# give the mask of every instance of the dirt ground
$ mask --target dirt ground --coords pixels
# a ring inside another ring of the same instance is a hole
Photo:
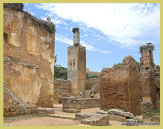
[[[5,125],[10,126],[90,126],[88,125],[80,124],[80,122],[79,120],[75,120],[75,113],[70,113],[62,112],[62,105],[55,105],[54,107],[55,113],[53,114],[45,115],[41,115],[37,114],[27,115],[12,117],[5,117],[4,120]],[[159,123],[159,113],[155,113],[151,112],[153,113],[146,114],[143,120],[143,122],[148,123]],[[83,109],[82,108],[81,113],[91,113],[95,114],[97,112],[95,111],[101,110],[98,108],[92,108],[88,109]],[[121,126],[122,122],[113,120],[111,120],[109,121],[110,125],[108,126]]]

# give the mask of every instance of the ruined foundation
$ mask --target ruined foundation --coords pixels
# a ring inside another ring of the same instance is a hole
[[[83,109],[92,108],[99,107],[100,105],[100,99],[98,98],[93,98],[89,99],[91,98],[86,98],[72,97],[64,97],[63,100],[63,110],[66,109]]]

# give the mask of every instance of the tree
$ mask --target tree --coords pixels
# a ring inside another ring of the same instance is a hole
[[[65,79],[66,81],[67,77],[67,68],[63,67],[64,66],[58,65],[56,64],[57,60],[57,56],[56,54],[54,61],[54,80],[58,79],[57,78],[61,79]]]

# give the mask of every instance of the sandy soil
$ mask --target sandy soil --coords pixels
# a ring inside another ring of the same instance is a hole
[[[5,125],[18,126],[90,126],[88,125],[80,124],[80,121],[78,120],[74,120],[75,118],[75,113],[70,113],[62,112],[62,105],[54,105],[55,114],[50,114],[50,116],[46,115],[37,115],[39,114],[27,115],[20,116],[5,118],[4,121]],[[159,113],[158,115],[146,116],[143,121],[143,122],[148,123],[159,123],[159,120],[157,120],[157,117],[152,119],[151,121],[152,116],[159,116]],[[97,112],[95,111],[101,110],[98,108],[92,108],[88,109],[83,109],[82,108],[81,113],[90,113],[94,114]],[[109,120],[110,126],[121,126],[122,122],[113,120]]]

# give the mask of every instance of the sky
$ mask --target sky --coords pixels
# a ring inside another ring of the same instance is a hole
[[[104,68],[112,67],[114,64],[121,63],[124,57],[131,55],[136,61],[140,62],[141,55],[139,51],[139,47],[147,42],[153,43],[155,47],[153,54],[154,54],[154,60],[155,64],[160,65],[160,3],[107,3],[56,3],[24,3],[24,10],[29,12],[36,17],[40,19],[46,20],[49,15],[51,17],[51,21],[55,24],[56,28],[55,39],[55,55],[57,55],[57,64],[67,67],[67,48],[73,44],[73,37],[72,28],[79,27],[80,35],[80,43],[86,47],[86,66],[92,71],[96,71],[100,72]]]

